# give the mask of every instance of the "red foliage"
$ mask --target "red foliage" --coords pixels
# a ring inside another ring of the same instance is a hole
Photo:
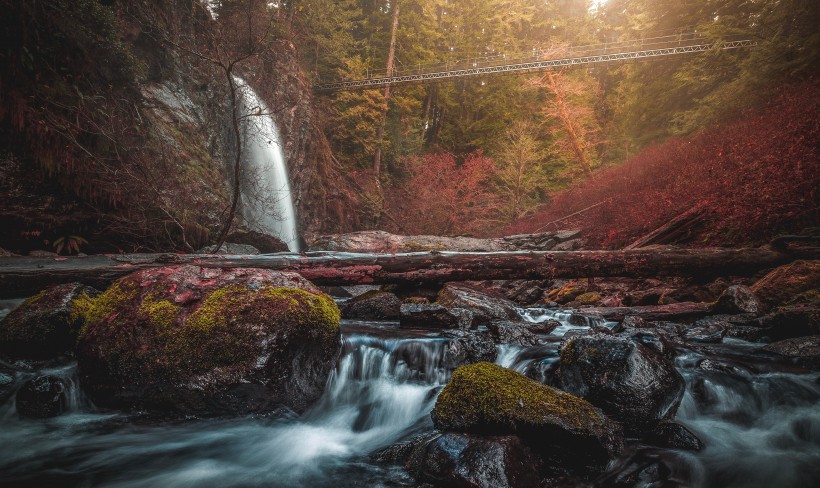
[[[393,188],[386,193],[386,202],[391,215],[401,215],[401,227],[393,230],[407,234],[434,234],[441,235],[486,233],[498,211],[496,197],[489,186],[495,170],[494,163],[479,150],[468,155],[459,163],[451,153],[437,153],[411,158],[405,163],[408,177],[404,184]]]
[[[769,105],[762,115],[748,114],[735,122],[711,128],[689,139],[672,139],[644,150],[622,166],[606,170],[555,196],[550,205],[530,218],[514,223],[506,229],[506,234],[572,227],[583,228],[592,245],[610,248],[622,247],[696,206],[703,206],[704,216],[685,238],[676,241],[695,246],[751,244],[765,243],[779,233],[790,232],[818,225],[818,148],[820,140],[820,119],[817,114],[820,102],[820,82],[815,80],[791,87]],[[600,202],[604,203],[569,218],[563,218]]]

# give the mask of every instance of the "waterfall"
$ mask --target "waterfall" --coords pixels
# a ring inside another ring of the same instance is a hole
[[[288,175],[281,138],[270,110],[247,83],[239,77],[233,77],[237,90],[237,114],[241,118],[240,123],[243,173],[241,189],[241,214],[246,224],[255,230],[277,237],[287,244],[290,251],[298,253],[299,249],[296,226],[296,215],[292,199]]]

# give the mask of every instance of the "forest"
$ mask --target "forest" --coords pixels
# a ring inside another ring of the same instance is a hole
[[[799,488],[820,485],[820,8],[810,0],[0,0],[0,416],[0,487],[548,488]]]

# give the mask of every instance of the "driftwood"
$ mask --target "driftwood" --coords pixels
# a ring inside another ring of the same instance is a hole
[[[641,237],[624,248],[625,249],[636,249],[655,244],[662,244],[668,242],[676,242],[676,238],[680,237],[693,227],[701,223],[704,217],[705,209],[704,205],[698,205],[679,215],[669,221],[651,232]]]
[[[102,288],[122,276],[141,269],[176,264],[187,264],[219,268],[251,267],[297,272],[318,285],[377,284],[396,284],[417,285],[469,280],[541,279],[583,277],[637,277],[670,276],[714,277],[724,275],[750,275],[762,269],[772,268],[799,258],[818,259],[820,252],[815,248],[786,252],[765,247],[745,249],[645,249],[610,251],[537,251],[480,253],[432,252],[388,254],[312,253],[307,256],[295,254],[276,254],[245,256],[211,255],[134,254],[55,258],[0,257],[0,298],[22,297],[30,295],[50,285],[75,281]]]

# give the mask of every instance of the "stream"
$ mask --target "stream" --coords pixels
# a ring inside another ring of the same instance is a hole
[[[433,429],[429,413],[452,372],[442,365],[448,339],[429,331],[401,329],[394,322],[365,322],[342,320],[343,352],[322,398],[300,417],[290,412],[234,419],[193,419],[156,423],[118,413],[96,409],[77,386],[75,363],[50,366],[47,370],[17,372],[19,380],[45,373],[63,378],[68,386],[66,414],[47,420],[20,419],[16,413],[13,394],[0,408],[0,486],[213,487],[340,487],[357,486],[392,487],[417,486],[402,466],[375,461],[373,452]],[[686,380],[687,389],[676,419],[697,434],[706,446],[700,453],[632,444],[621,459],[611,462],[608,470],[613,473],[643,459],[662,459],[679,486],[726,487],[793,487],[815,485],[820,478],[820,373],[790,369],[752,353],[760,344],[728,339],[721,345],[682,347],[675,364]],[[537,378],[558,358],[561,337],[570,330],[587,328],[591,324],[573,319],[571,313],[529,308],[521,313],[529,321],[556,319],[562,323],[536,347],[499,346],[497,363]]]

